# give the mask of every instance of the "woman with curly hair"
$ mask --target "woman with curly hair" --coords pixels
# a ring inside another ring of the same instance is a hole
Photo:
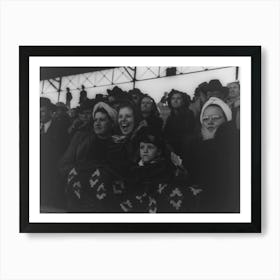
[[[159,112],[156,104],[153,98],[147,94],[145,94],[142,98],[140,102],[140,109],[142,121],[146,122],[147,126],[149,126],[152,130],[153,131],[159,133],[162,131],[163,121],[159,116]]]
[[[166,124],[164,128],[164,136],[167,142],[172,148],[176,154],[181,155],[182,139],[190,135],[194,132],[195,122],[194,115],[192,111],[188,108],[190,103],[190,98],[186,93],[176,90],[172,89],[168,96],[168,105],[171,110],[171,112],[167,119]]]

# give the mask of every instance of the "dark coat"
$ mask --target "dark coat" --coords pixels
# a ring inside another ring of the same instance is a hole
[[[188,176],[183,172],[178,170],[168,161],[162,158],[155,162],[135,167],[131,170],[134,180],[129,183],[126,189],[126,194],[120,204],[120,206],[123,212],[155,213],[156,212],[166,213],[179,212],[195,212],[196,208],[197,200],[191,191],[188,185]]]
[[[153,132],[158,134],[162,133],[163,125],[163,120],[158,116],[150,116],[144,119],[145,120],[146,120],[148,125],[151,129]]]
[[[69,146],[65,153],[61,159],[59,164],[60,170],[65,178],[73,168],[80,168],[87,167],[87,163],[94,161],[100,164],[104,164],[108,162],[108,147],[112,142],[111,138],[105,139],[100,139],[92,132],[86,130],[82,130],[77,132],[73,137]]]
[[[172,112],[167,119],[166,124],[164,128],[164,136],[167,143],[171,145],[171,146],[174,150],[176,154],[181,155],[182,151],[181,149],[182,145],[182,139],[189,135],[190,135],[194,132],[195,122],[194,115],[192,111],[188,109],[184,109],[178,114],[176,114]]]
[[[192,184],[197,185],[203,189],[200,199],[200,212],[239,212],[240,202],[240,142],[240,137],[238,132],[235,128],[233,123],[229,122],[220,126],[216,133],[215,138],[213,139],[203,141],[202,138],[195,137],[184,150],[183,155],[183,164],[189,172]]]
[[[132,137],[132,136],[125,137],[123,136],[113,136],[113,141],[108,147],[108,153],[109,165],[113,172],[122,179],[126,179],[131,177],[129,171],[136,162],[138,158],[138,149],[139,149],[137,141],[137,136]]]
[[[49,128],[46,133],[40,135],[40,166],[41,174],[40,193],[41,207],[54,207],[59,208],[63,207],[64,199],[64,191],[63,187],[61,183],[60,177],[57,166],[60,159],[68,145],[68,138],[67,127],[64,123],[57,120],[53,120]]]

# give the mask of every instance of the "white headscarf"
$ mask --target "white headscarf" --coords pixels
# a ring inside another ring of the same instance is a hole
[[[115,109],[114,109],[110,106],[104,102],[99,102],[94,106],[93,111],[92,113],[93,119],[95,114],[98,109],[104,109],[107,113],[115,125],[116,125],[117,121],[117,113]]]
[[[206,108],[210,106],[211,105],[215,105],[220,107],[224,113],[226,117],[227,121],[231,121],[232,119],[232,112],[229,106],[219,98],[215,97],[211,97],[204,105],[202,108],[200,116],[200,122],[202,123],[203,114]]]

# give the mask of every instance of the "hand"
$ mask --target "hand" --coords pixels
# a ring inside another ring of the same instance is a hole
[[[215,137],[216,129],[211,130],[213,131],[208,130],[205,126],[202,126],[201,129],[201,133],[203,140],[207,140],[212,139]]]
[[[138,132],[141,128],[149,126],[148,125],[148,124],[146,120],[142,120],[139,124],[137,128],[136,128],[131,136],[131,138],[134,138]]]
[[[148,124],[146,120],[142,120],[139,124],[137,128],[137,130],[142,129],[140,128],[144,127],[148,126]]]
[[[179,167],[182,166],[182,160],[178,155],[173,152],[171,152],[171,160],[174,165]]]

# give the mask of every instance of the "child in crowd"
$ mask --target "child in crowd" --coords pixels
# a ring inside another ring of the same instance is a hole
[[[174,161],[168,160],[165,154],[165,145],[161,136],[148,128],[144,128],[138,138],[140,159],[137,165],[131,171],[131,177],[134,178],[130,188],[128,188],[128,194],[125,200],[120,204],[121,208],[124,212],[148,212],[152,213],[157,212],[179,212],[183,211],[188,212],[193,212],[195,203],[194,200],[194,196],[191,188],[187,186],[187,174],[182,165],[178,166],[174,166]]]

